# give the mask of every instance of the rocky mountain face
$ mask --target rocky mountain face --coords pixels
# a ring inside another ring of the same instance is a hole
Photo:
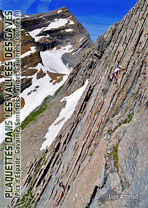
[[[34,15],[23,15],[21,23],[22,29],[21,51],[22,71],[22,81],[21,85],[22,92],[27,88],[31,90],[27,92],[34,94],[32,88],[34,77],[38,79],[42,78],[48,75],[49,79],[48,80],[52,85],[56,85],[54,91],[47,93],[52,96],[56,90],[62,85],[67,78],[67,76],[80,58],[87,49],[92,45],[92,41],[89,34],[86,30],[76,19],[69,11],[67,8],[64,7],[57,10],[50,12],[42,14]],[[2,94],[4,89],[4,83],[1,79],[0,93]],[[3,96],[1,96],[0,103],[1,105],[4,101]],[[26,103],[28,102],[24,94],[22,96]],[[48,95],[46,94],[42,97],[41,102]],[[2,56],[2,50],[0,54]],[[29,115],[30,112],[26,113]],[[42,103],[40,102],[38,105]]]
[[[92,48],[88,50],[76,65],[66,81],[61,91],[54,97],[47,101],[50,103],[59,100],[58,104],[67,106],[68,99],[83,88],[83,93],[71,117],[63,124],[62,128],[50,146],[44,149],[39,157],[36,156],[32,162],[28,163],[28,168],[26,177],[24,181],[23,189],[21,198],[17,201],[14,198],[11,203],[11,207],[22,207],[27,205],[27,207],[38,207],[85,208],[92,208],[115,207],[113,208],[125,207],[144,208],[148,206],[148,201],[147,197],[148,189],[148,162],[147,158],[148,148],[148,75],[148,4],[147,0],[140,0],[129,12],[122,21],[113,25],[106,31],[104,35],[99,36],[97,41]],[[118,74],[118,84],[113,84],[112,72],[119,64],[126,69]],[[65,195],[60,202],[61,191],[59,184],[60,179],[65,186]],[[38,122],[43,118],[45,123],[47,118],[44,114],[39,120],[29,125],[33,127],[38,126]],[[66,116],[63,117],[53,125],[58,126]],[[29,127],[25,127],[24,131],[28,132]],[[50,107],[44,112],[50,112]],[[38,43],[43,51],[42,44]],[[58,106],[56,102],[53,106]],[[66,96],[67,98],[61,99]]]
[[[89,33],[86,30],[76,19],[69,11],[67,8],[63,7],[64,8],[47,13],[29,16],[22,19],[22,27],[29,32],[29,33],[34,39],[39,51],[45,51],[49,49],[53,49],[55,47],[59,48],[59,47],[71,44],[73,48],[73,53],[68,53],[63,55],[62,59],[64,63],[69,65],[69,67],[74,67],[74,66],[79,59],[80,55],[80,54],[84,52],[86,48],[90,47],[92,43]]]

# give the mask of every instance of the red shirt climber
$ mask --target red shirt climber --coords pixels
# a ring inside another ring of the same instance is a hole
[[[62,189],[62,193],[60,199],[60,200],[64,197],[65,191],[65,186],[64,186],[62,181],[60,181],[59,185]]]
[[[65,185],[64,187],[62,180],[61,182],[60,180],[59,185],[62,189],[62,193],[56,204],[57,207],[64,196],[65,194]]]

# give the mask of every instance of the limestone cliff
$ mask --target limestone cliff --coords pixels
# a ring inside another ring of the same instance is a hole
[[[93,208],[112,207],[117,208],[121,207],[148,208],[148,201],[147,197],[148,189],[148,162],[147,158],[148,150],[148,67],[148,4],[147,0],[140,0],[129,12],[122,21],[113,25],[106,31],[104,35],[100,36],[95,44],[74,68],[64,86],[57,96],[57,98],[69,95],[79,88],[84,85],[85,81],[89,78],[89,82],[71,118],[66,122],[58,135],[50,147],[44,150],[41,156],[34,159],[28,166],[28,170],[23,189],[22,197],[16,203],[13,199],[11,207],[23,207],[26,203],[28,207],[39,207],[52,208],[56,207],[67,208]],[[118,85],[113,84],[112,72],[119,64],[126,69],[118,74]],[[64,198],[57,205],[61,192],[58,184],[61,179],[66,187]]]

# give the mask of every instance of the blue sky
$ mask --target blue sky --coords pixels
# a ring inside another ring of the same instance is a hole
[[[19,1],[21,0],[0,0],[0,7],[1,5],[1,1],[3,2],[2,10],[7,10],[9,9],[14,10],[21,10],[21,13],[26,14],[33,14],[46,12],[59,8],[63,6],[66,6],[70,11],[77,19],[77,20],[83,24],[90,34],[93,41],[97,41],[96,40],[99,35],[104,33],[109,27],[111,25],[121,20],[126,13],[136,4],[137,0],[25,0]]]

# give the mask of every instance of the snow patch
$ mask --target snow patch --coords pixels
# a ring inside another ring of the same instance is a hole
[[[34,38],[35,39],[38,34],[43,30],[44,30],[44,27],[41,28],[37,29],[36,29],[30,32],[29,31],[30,36]]]
[[[35,46],[31,46],[33,47],[30,47],[31,51],[28,51],[20,56],[20,58],[24,58],[24,57],[28,56],[36,51]]]
[[[58,12],[57,10],[57,13],[61,13],[62,11],[63,10],[59,10]]]
[[[66,67],[62,60],[62,55],[67,52],[68,52],[68,53],[72,51],[72,47],[70,44],[65,47],[60,47],[62,48],[58,50],[57,51],[55,47],[54,49],[49,51],[49,50],[42,52],[40,52],[40,57],[41,55],[42,62],[45,67],[49,69],[49,71],[57,73],[68,74],[69,74],[70,70],[68,67]],[[53,61],[50,61],[51,60]]]
[[[35,41],[38,42],[40,39],[49,37],[50,35],[49,34],[46,36],[39,36],[35,37]]]
[[[65,29],[66,32],[70,32],[74,30],[72,29]]]
[[[41,150],[45,149],[47,146],[49,147],[55,138],[58,134],[64,124],[72,115],[77,105],[79,100],[87,86],[88,82],[88,79],[83,86],[70,95],[66,97],[64,97],[61,101],[61,102],[66,101],[66,105],[61,111],[59,115],[59,116],[48,129],[48,131],[45,136],[45,140],[46,139],[43,143],[40,149]]]
[[[56,19],[47,26],[44,30],[45,31],[58,28],[66,25],[68,21],[69,20],[65,19],[59,18],[61,19]]]
[[[69,25],[75,24],[74,21],[70,20]]]

